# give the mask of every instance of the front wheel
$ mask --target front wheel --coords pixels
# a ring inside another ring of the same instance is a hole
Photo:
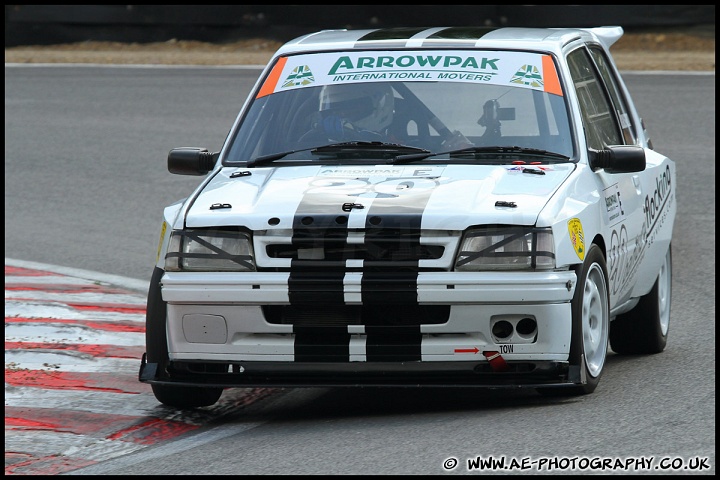
[[[570,387],[551,387],[537,389],[540,393],[550,395],[580,395],[592,393],[596,389],[603,371],[607,355],[609,332],[609,299],[606,261],[600,248],[593,244],[588,251],[584,261],[578,272],[578,281],[572,301],[572,330],[569,360],[571,367],[579,367],[582,384]]]
[[[666,345],[669,328],[672,284],[672,263],[671,248],[668,248],[663,265],[651,290],[647,295],[643,296],[633,310],[619,316],[611,323],[610,334],[610,343],[612,350],[619,354],[653,354],[662,352]]]
[[[162,300],[160,283],[164,270],[155,267],[150,283],[148,294],[146,316],[146,347],[148,363],[157,363],[157,376],[161,377],[166,374],[169,363],[166,327],[167,329],[167,304]],[[213,405],[218,401],[224,388],[212,387],[186,387],[180,386],[151,384],[153,392],[158,401],[168,406],[178,408],[194,408]]]
[[[152,390],[157,400],[167,406],[184,409],[188,409],[214,405],[219,399],[223,391],[223,388],[197,387],[188,387],[151,384]]]

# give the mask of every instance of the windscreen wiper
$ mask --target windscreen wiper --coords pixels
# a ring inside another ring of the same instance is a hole
[[[309,151],[313,154],[331,154],[356,151],[361,150],[365,151],[370,150],[378,152],[384,152],[390,154],[405,151],[409,151],[418,152],[423,155],[432,154],[429,150],[406,145],[376,141],[348,141],[346,142],[334,143],[326,145],[306,148],[293,150],[260,156],[247,162],[247,167],[250,168],[267,164],[298,152]]]
[[[273,162],[273,161],[281,159],[291,154],[304,151],[310,151],[317,147],[310,147],[308,148],[298,149],[260,156],[250,160],[247,163],[247,167],[250,168],[257,166],[259,166]]]
[[[473,155],[482,154],[505,155],[525,155],[549,157],[564,161],[568,161],[571,157],[555,152],[533,148],[514,146],[484,146],[482,147],[470,147],[441,152],[431,153],[416,153],[396,156],[390,163],[397,164],[405,163],[422,160],[433,156],[446,155],[461,155],[466,154]]]
[[[336,153],[360,150],[372,150],[376,151],[397,153],[403,151],[419,152],[421,154],[433,154],[428,150],[417,147],[407,145],[377,141],[347,141],[349,142],[336,143],[314,148],[312,153]]]

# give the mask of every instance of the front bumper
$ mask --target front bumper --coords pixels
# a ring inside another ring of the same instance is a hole
[[[405,303],[389,306],[377,303],[358,320],[337,324],[342,312],[368,308],[362,301],[379,296],[367,296],[367,284],[362,283],[362,273],[348,272],[342,280],[342,301],[337,304],[317,305],[311,302],[297,304],[290,301],[288,273],[165,273],[162,278],[162,297],[167,306],[168,367],[160,369],[156,364],[143,362],[140,380],[152,383],[228,386],[345,386],[459,385],[478,386],[559,385],[576,383],[568,365],[571,331],[571,302],[576,280],[574,272],[500,272],[486,273],[421,272],[412,286],[386,295],[386,301],[401,297]],[[308,314],[311,325],[269,318],[267,308],[292,308],[296,311],[329,312],[326,318]],[[508,368],[502,372],[494,371],[484,352],[499,352]],[[417,319],[417,313],[438,308],[447,313],[440,319]],[[500,321],[512,325],[511,334],[498,339],[493,328]],[[531,331],[520,331],[520,322],[529,320],[536,327]],[[391,313],[378,320],[377,313],[387,308]],[[315,289],[313,298],[324,298],[322,290]]]
[[[232,274],[165,273],[162,280],[162,296],[167,305],[168,354],[171,361],[252,362],[297,362],[310,358],[314,361],[371,362],[389,359],[393,361],[454,362],[474,361],[471,351],[498,351],[509,361],[536,361],[562,362],[568,359],[571,329],[571,302],[576,279],[574,271],[560,272],[449,273],[445,272],[419,273],[411,292],[394,290],[386,295],[385,303],[363,307],[362,274],[346,273],[342,283],[344,301],[319,306],[314,302],[291,304],[288,293],[289,273]],[[293,321],[269,322],[267,309],[284,306],[313,313],[310,324]],[[522,319],[530,319],[537,327],[529,332],[513,331],[510,336],[499,338],[493,333],[493,326],[504,321],[516,328]],[[449,313],[439,321],[426,321],[418,314],[440,306],[447,308]],[[344,312],[361,308],[375,308],[374,312],[354,322],[340,317]],[[307,345],[328,346],[327,351],[308,357],[302,354],[313,349]],[[321,319],[317,309],[338,313],[337,318]],[[378,310],[391,310],[393,316],[382,318]],[[406,303],[389,305],[396,298],[404,298]],[[313,298],[325,298],[321,290],[313,292]],[[375,355],[377,345],[382,346],[383,355]],[[417,299],[412,305],[407,298]]]

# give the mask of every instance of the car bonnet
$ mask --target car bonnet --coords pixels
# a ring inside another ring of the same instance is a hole
[[[381,219],[386,216],[416,218],[412,223],[417,229],[417,217],[421,218],[422,229],[461,230],[471,225],[486,224],[532,225],[547,202],[574,169],[573,164],[514,165],[412,164],[408,165],[379,165],[287,166],[248,169],[231,167],[220,169],[196,196],[186,212],[185,227],[190,228],[227,226],[240,226],[255,230],[292,229],[299,219],[329,218],[350,228],[364,228],[370,219]]]

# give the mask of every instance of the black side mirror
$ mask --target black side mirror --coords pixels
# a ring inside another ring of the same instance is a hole
[[[207,149],[203,148],[189,147],[180,147],[171,150],[168,155],[167,164],[170,173],[182,175],[193,175],[197,176],[204,175],[213,169],[219,156],[219,152],[209,153]]]
[[[601,150],[589,149],[588,153],[589,157],[589,164],[593,171],[603,168],[607,173],[622,173],[639,172],[644,170],[646,165],[645,151],[642,147],[635,145],[616,145],[614,146],[609,146]]]

